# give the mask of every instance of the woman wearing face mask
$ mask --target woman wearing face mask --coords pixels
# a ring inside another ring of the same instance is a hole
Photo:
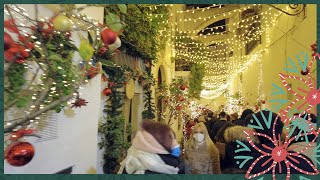
[[[186,165],[188,168],[188,172],[186,173],[197,174],[219,174],[221,173],[219,152],[217,148],[210,138],[207,131],[206,126],[202,123],[197,123],[199,124],[195,125],[193,130],[192,137],[194,138],[190,138],[187,143],[186,148]]]
[[[147,120],[142,122],[141,130],[137,131],[136,135],[132,142],[132,146],[128,149],[127,157],[121,162],[121,166],[118,174],[180,174],[184,173],[184,167],[180,165],[182,164],[179,157],[180,157],[180,147],[176,140],[175,135],[173,131],[167,124],[160,123]]]

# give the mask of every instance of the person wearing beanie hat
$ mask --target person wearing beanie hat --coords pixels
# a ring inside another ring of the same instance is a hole
[[[212,141],[210,138],[205,125],[205,124],[201,122],[197,124],[194,127],[191,138],[187,141],[185,152],[186,152],[186,169],[188,169],[189,170],[185,172],[187,173],[196,174],[219,174],[221,173],[220,166],[220,160],[219,151],[216,146]]]
[[[246,126],[245,123],[245,118],[249,115],[253,114],[254,113],[251,109],[248,109],[244,110],[242,114],[241,113],[241,117],[237,120],[234,120],[233,122],[235,125]]]
[[[176,140],[175,135],[173,131],[168,125],[148,120],[144,120],[141,125],[141,129],[137,131],[136,135],[132,142],[132,146],[128,149],[127,156],[120,164],[121,166],[118,174],[177,174],[183,173],[184,168],[181,166],[182,162],[180,160],[180,147]]]

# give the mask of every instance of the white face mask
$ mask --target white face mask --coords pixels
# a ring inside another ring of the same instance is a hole
[[[193,136],[193,137],[197,143],[202,143],[204,140],[205,139],[204,134],[200,133],[195,133]]]

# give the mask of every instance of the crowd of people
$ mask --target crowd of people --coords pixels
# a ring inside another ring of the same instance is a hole
[[[269,118],[269,111],[263,111],[256,113],[249,109],[245,109],[239,118],[237,114],[228,114],[224,112],[217,114],[210,112],[195,119],[187,122],[186,127],[186,131],[188,140],[184,147],[185,151],[182,153],[181,147],[177,141],[175,133],[168,125],[153,121],[143,121],[140,129],[136,134],[134,139],[125,159],[121,163],[119,174],[222,174],[242,174],[246,173],[252,163],[262,155],[254,147],[249,151],[243,151],[237,152],[239,142],[251,147],[244,131],[248,130],[267,135],[273,137],[272,130],[264,126],[268,126],[263,122],[266,117]],[[271,154],[275,146],[270,140],[262,136],[250,136],[251,142],[260,149]],[[317,145],[314,142],[308,150],[298,158],[288,159],[291,163],[295,164],[300,163],[307,171],[312,172],[315,170],[307,164],[301,164],[306,161],[299,161],[300,158],[304,158],[315,164],[311,157],[312,150]],[[275,124],[274,134],[282,140],[283,140],[284,125],[280,118],[273,112],[270,117],[272,121],[271,124]],[[258,173],[270,166],[274,161],[266,159],[265,162],[261,161],[254,166],[251,170],[252,173]],[[296,152],[299,147],[304,148],[306,145],[305,140],[295,139],[289,146],[289,152]],[[238,156],[251,156],[248,162],[244,164],[239,169],[239,160],[235,159],[236,154]],[[258,120],[263,128],[253,129],[249,127],[250,121],[254,117]],[[276,173],[286,173],[287,168],[285,163],[280,161],[276,168]],[[298,127],[293,131],[292,136],[297,135],[302,132]],[[311,114],[312,123],[315,127],[316,116]],[[297,174],[302,173],[292,168],[290,174]],[[314,135],[306,136],[310,142],[315,138]],[[301,116],[301,120],[307,120],[306,116]]]

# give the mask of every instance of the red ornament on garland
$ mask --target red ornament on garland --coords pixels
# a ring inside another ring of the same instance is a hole
[[[71,108],[75,107],[78,108],[79,106],[79,108],[83,106],[87,106],[86,105],[88,102],[84,99],[77,97],[76,101],[73,103],[72,102],[73,106],[72,104]]]
[[[180,95],[179,98],[178,96],[179,101],[184,101],[186,99],[184,97]]]
[[[12,141],[16,141],[20,139],[22,137],[26,135],[29,135],[34,133],[34,130],[32,129],[21,129],[11,134],[10,139]]]
[[[113,82],[109,82],[108,86],[111,87],[113,87],[117,84]]]
[[[25,47],[23,45],[17,44],[13,44],[6,52],[5,50],[4,57],[7,62],[11,62],[13,61],[20,64],[24,63],[25,59],[29,57],[29,52],[27,52]]]
[[[108,48],[104,46],[100,48],[99,51],[99,55],[102,56],[103,55],[107,52]]]
[[[105,74],[101,74],[103,75],[100,77],[102,77],[102,81],[105,82],[108,80]]]
[[[112,90],[109,88],[105,88],[103,91],[103,94],[106,96],[110,96],[108,95],[112,94]]]
[[[103,42],[105,45],[109,45],[115,43],[115,42],[117,39],[117,33],[113,31],[110,29],[104,28],[101,33],[101,37]]]
[[[175,109],[179,111],[182,110],[182,106],[178,105],[177,105]]]
[[[317,43],[314,44],[313,45],[312,43],[311,48],[314,53],[313,52],[312,56],[316,56],[315,55],[317,52],[316,53],[317,49]]]
[[[33,146],[30,143],[26,142],[16,142],[8,147],[5,151],[5,158],[8,163],[13,166],[17,166],[19,167],[23,166],[27,164],[33,159],[35,151]]]
[[[185,85],[181,85],[180,88],[182,90],[184,90],[188,87]]]
[[[11,48],[14,43],[13,39],[12,38],[8,33],[4,32],[4,49],[5,51]]]
[[[151,68],[151,63],[148,61],[146,61],[145,64],[147,68]]]

